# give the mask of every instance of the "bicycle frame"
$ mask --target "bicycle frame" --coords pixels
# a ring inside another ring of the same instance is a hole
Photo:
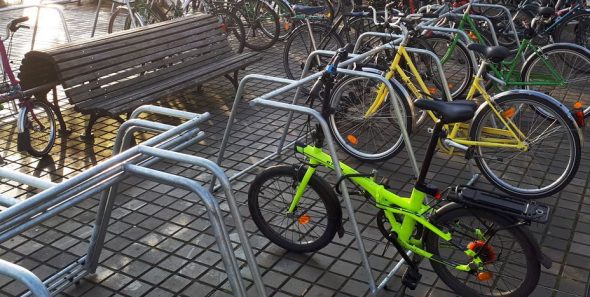
[[[430,213],[433,209],[424,203],[426,194],[415,188],[412,191],[410,197],[402,197],[388,190],[382,185],[375,182],[372,178],[362,177],[353,177],[360,173],[342,162],[338,162],[344,176],[350,176],[349,178],[355,184],[365,190],[367,194],[375,198],[377,207],[384,210],[385,215],[391,225],[392,230],[396,233],[400,243],[405,248],[423,257],[451,266],[460,271],[471,271],[470,264],[461,264],[449,263],[427,251],[422,248],[422,242],[420,238],[413,238],[416,228],[416,224],[420,224],[444,240],[448,242],[452,240],[451,234],[441,230],[428,221],[426,215]],[[309,165],[299,185],[287,212],[293,214],[311,178],[316,171],[318,166],[323,166],[334,171],[334,165],[330,156],[319,147],[308,145],[304,147],[296,145],[296,151],[306,156],[309,160]],[[482,261],[476,256],[475,252],[469,249],[463,251],[469,256],[474,258],[473,263],[478,264]],[[399,214],[404,216],[402,221],[400,222],[395,218],[394,214]]]
[[[499,79],[503,85],[508,86],[565,86],[565,79],[559,74],[557,70],[544,56],[538,47],[533,44],[530,39],[523,39],[518,48],[514,58],[500,63],[501,67],[491,64],[489,66],[493,73],[494,77]],[[521,81],[519,73],[517,69],[519,57],[524,58],[524,53],[528,51],[532,51],[534,55],[538,56],[552,75],[542,80],[529,82]],[[484,40],[477,28],[477,26],[469,14],[469,9],[467,9],[460,21],[457,30],[465,31],[467,27],[472,34],[474,41],[485,45]],[[455,34],[452,38],[451,43],[445,54],[441,60],[442,64],[446,63],[454,51],[460,39],[459,35]],[[508,70],[503,70],[504,67]]]
[[[522,139],[525,139],[524,133],[515,126],[510,119],[505,119],[493,102],[490,96],[482,85],[482,75],[487,63],[483,62],[470,88],[466,100],[472,100],[475,94],[479,93],[490,107],[505,129],[488,127],[483,128],[486,133],[492,135],[502,136],[504,138],[486,138],[485,141],[474,141],[457,137],[460,131],[468,128],[468,125],[463,123],[454,123],[445,127],[449,133],[448,138],[459,144],[468,146],[515,148],[525,151],[528,147]],[[392,79],[396,72],[405,85],[416,99],[424,98],[423,94],[430,95],[430,92],[414,64],[403,43],[397,49],[396,55],[390,66],[389,71],[384,75],[388,79]],[[388,92],[382,84],[379,88],[376,99],[366,112],[365,117],[370,117],[378,110],[383,103]],[[402,58],[410,70],[417,82],[420,89],[416,87],[410,78],[399,65]],[[437,117],[430,111],[426,111],[433,121],[437,121]]]

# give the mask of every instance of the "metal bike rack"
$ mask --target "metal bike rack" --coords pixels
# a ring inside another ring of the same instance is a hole
[[[449,12],[443,14],[436,18],[426,21],[423,25],[428,27],[429,30],[437,26],[433,26],[436,22],[446,17],[461,17],[463,16],[462,12],[470,5],[473,7],[491,8],[500,9],[506,14],[505,16],[509,21],[512,32],[518,47],[520,46],[520,40],[516,31],[516,29],[512,20],[512,15],[508,9],[504,6],[493,4],[489,4],[473,2],[465,4],[454,9]],[[470,18],[478,19],[486,22],[490,26],[493,42],[497,45],[499,44],[497,38],[493,23],[490,19],[484,16],[475,15],[471,15]],[[524,53],[521,54],[524,61]],[[425,29],[425,27],[421,27]]]
[[[6,7],[0,9],[0,12],[3,12],[16,10],[20,10],[28,8],[37,8],[36,18],[35,21],[32,38],[31,50],[35,49],[34,48],[37,32],[40,12],[42,8],[48,9],[52,9],[58,12],[60,18],[63,26],[64,33],[68,42],[71,42],[71,38],[64,16],[62,8],[56,5],[48,4],[38,4],[34,5],[22,5]]]
[[[311,61],[319,55],[326,55],[333,56],[336,52],[319,50],[311,53],[308,57],[300,80],[293,80],[253,74],[245,76],[240,82],[220,147],[217,164],[221,166],[238,109],[246,84],[253,80],[260,80],[283,84],[284,86],[251,100],[251,104],[289,111],[289,115],[277,147],[277,151],[228,178],[233,180],[260,165],[280,155],[284,149],[291,146],[294,142],[284,145],[294,112],[309,115],[317,120],[325,134],[325,141],[333,161],[337,178],[342,178],[342,172],[339,164],[335,146],[327,123],[316,110],[296,104],[303,85],[313,81],[321,76],[322,72],[316,73],[306,77]],[[338,73],[349,75],[365,77],[381,81],[389,90],[389,99],[396,113],[405,143],[405,148],[408,154],[412,168],[416,177],[419,171],[408,134],[403,125],[399,99],[393,89],[391,83],[381,75],[346,69],[346,67],[384,50],[392,48],[391,43],[376,48],[362,54],[349,54],[351,58],[339,64]],[[387,283],[395,273],[402,267],[404,260],[400,260],[377,286],[373,276],[361,234],[357,224],[354,209],[352,205],[345,180],[340,185],[345,206],[348,211],[348,215],[362,260],[362,264],[367,274],[369,287],[372,294],[377,294]],[[291,104],[269,100],[296,88],[295,95]],[[210,187],[214,188],[213,182]]]
[[[121,125],[115,143],[113,156],[104,162],[63,182],[56,184],[31,176],[22,175],[6,176],[6,171],[0,171],[0,177],[9,178],[46,189],[40,193],[20,202],[15,199],[3,201],[12,205],[0,213],[0,242],[5,241],[75,205],[102,192],[98,210],[87,254],[50,277],[42,283],[31,276],[31,272],[23,268],[7,271],[16,265],[0,261],[0,274],[11,276],[28,286],[30,291],[24,295],[50,296],[60,292],[83,277],[96,271],[117,192],[117,186],[120,181],[130,176],[138,176],[191,191],[204,203],[232,291],[237,296],[246,296],[246,288],[240,273],[240,269],[227,232],[219,204],[215,198],[197,181],[148,168],[149,165],[161,160],[169,160],[199,166],[211,171],[213,177],[220,181],[225,194],[254,284],[260,296],[265,296],[264,286],[261,279],[229,181],[220,167],[213,162],[200,157],[174,152],[185,148],[203,139],[204,133],[196,126],[210,117],[208,113],[198,114],[153,106],[141,106],[131,115],[129,120]],[[136,117],[143,112],[172,116],[189,120],[180,125],[173,126],[140,119]],[[163,132],[141,144],[125,150],[129,145],[136,131]]]
[[[98,0],[97,6],[94,19],[90,37],[94,37],[96,31],[96,27],[97,25],[100,12],[101,5],[103,0]],[[123,2],[127,7],[129,12],[132,13],[131,0],[123,0]],[[137,27],[136,19],[133,17],[131,17],[132,22],[131,23],[132,28]],[[122,1],[115,1],[119,3]],[[139,25],[143,26],[143,23]]]

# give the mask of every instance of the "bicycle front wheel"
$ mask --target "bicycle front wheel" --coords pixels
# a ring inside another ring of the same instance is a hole
[[[27,152],[36,157],[41,157],[48,154],[54,145],[56,137],[56,125],[53,112],[50,107],[43,103],[38,101],[31,102],[32,109],[24,108],[21,111],[20,122],[24,125],[25,135],[29,136],[22,140],[28,142],[25,145]]]
[[[396,113],[388,95],[380,105],[375,108],[374,112],[368,114],[369,108],[374,104],[379,89],[382,84],[379,80],[362,77],[346,77],[335,86],[333,94],[330,100],[330,105],[333,111],[330,116],[328,122],[331,132],[339,146],[350,155],[365,162],[375,162],[384,161],[396,155],[404,146],[403,136]],[[405,100],[402,92],[392,83],[395,92],[394,96],[399,100],[404,127],[410,134],[412,129],[412,115],[409,103]]]
[[[581,100],[585,108],[583,113],[587,116],[590,112],[590,101],[583,102],[590,90],[588,83],[590,80],[590,53],[589,51],[574,45],[561,43],[547,46],[540,50],[542,55],[533,54],[525,63],[522,72],[522,80],[527,83],[527,88],[547,94],[561,102],[569,109],[573,108],[573,104]]]
[[[221,29],[227,37],[228,41],[234,52],[238,53],[242,53],[245,46],[245,31],[240,19],[231,12],[227,10],[221,9],[216,11],[216,13],[220,19],[221,24]]]
[[[344,44],[339,35],[328,27],[324,25],[316,23],[311,23],[311,32],[306,25],[301,25],[295,29],[286,41],[283,54],[283,60],[286,76],[291,79],[299,79],[303,71],[307,58],[312,51],[316,50],[330,50],[334,51],[344,46]],[[309,73],[313,73],[317,71],[321,71],[328,64],[330,57],[318,57],[312,60],[310,66]],[[318,48],[314,48],[310,34],[313,34],[313,40]]]
[[[522,149],[503,147],[489,147],[482,145],[476,147],[475,160],[483,175],[496,187],[512,195],[527,199],[535,199],[544,197],[554,194],[566,186],[576,173],[580,162],[581,154],[581,144],[577,126],[570,119],[564,110],[560,108],[554,100],[528,93],[514,93],[498,97],[494,101],[497,109],[505,121],[509,121],[517,128],[515,133],[523,135],[519,137],[527,147]],[[484,142],[490,144],[513,144],[517,143],[509,130],[503,125],[494,111],[487,104],[473,119],[470,134],[471,140]]]
[[[529,238],[525,232],[531,232],[523,227],[515,227],[512,222],[490,212],[479,209],[459,207],[443,207],[439,213],[435,215],[433,223],[444,232],[450,233],[452,237],[450,242],[446,241],[427,229],[424,238],[425,249],[434,255],[430,262],[434,270],[444,283],[461,296],[498,296],[513,297],[528,296],[535,288],[540,278],[540,264],[536,257],[536,252]],[[482,270],[470,272],[460,271],[450,265],[467,265],[473,261],[473,257],[466,254],[469,249],[475,252],[483,263]]]
[[[305,168],[297,168],[288,165],[269,167],[256,177],[250,187],[248,195],[248,205],[252,218],[259,229],[270,241],[289,251],[304,253],[318,251],[331,242],[339,227],[341,216],[341,209],[337,198],[331,187],[320,177],[313,175],[295,209],[292,213],[288,213],[289,208],[305,172]]]

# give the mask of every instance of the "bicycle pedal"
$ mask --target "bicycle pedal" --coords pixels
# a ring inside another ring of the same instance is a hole
[[[402,278],[402,284],[411,290],[415,290],[417,287],[422,276],[418,269],[414,269],[408,268],[405,272]]]

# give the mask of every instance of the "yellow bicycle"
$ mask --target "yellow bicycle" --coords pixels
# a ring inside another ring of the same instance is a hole
[[[488,63],[499,63],[511,54],[506,48],[471,44],[469,49],[484,57],[467,95],[467,100],[475,100],[475,94],[481,95],[476,99],[481,103],[472,121],[445,125],[444,130],[445,136],[440,142],[439,148],[451,154],[458,149],[465,151],[465,157],[474,160],[484,176],[496,187],[510,194],[527,199],[540,198],[556,193],[568,184],[578,170],[581,153],[581,134],[571,112],[555,99],[545,94],[529,90],[513,90],[490,96],[482,83],[482,74]],[[330,101],[332,111],[328,121],[336,141],[349,154],[363,161],[384,161],[396,155],[403,147],[403,140],[393,108],[386,98],[390,91],[382,84],[369,78],[355,77],[341,79],[334,87]],[[432,98],[430,89],[424,81],[407,48],[408,32],[403,23],[415,21],[414,19],[401,18],[398,26],[403,29],[405,37],[400,45],[395,47],[395,55],[388,69],[383,75],[390,80],[397,98],[402,98],[401,113],[408,118],[405,128],[410,132],[415,122],[412,99],[451,100]],[[427,116],[436,122],[438,118],[434,112],[427,110]]]

